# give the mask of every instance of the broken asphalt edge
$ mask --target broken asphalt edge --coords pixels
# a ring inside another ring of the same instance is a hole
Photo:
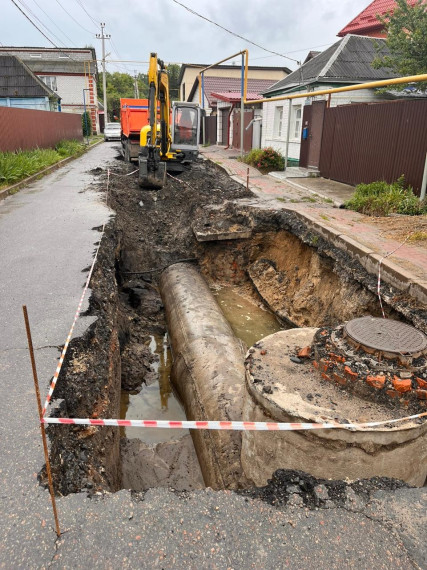
[[[385,258],[359,243],[353,238],[336,230],[306,213],[284,207],[284,210],[291,211],[303,221],[307,227],[332,243],[338,248],[349,254],[358,261],[368,273],[378,276],[379,263],[381,259],[381,280],[409,295],[423,304],[427,304],[427,280],[422,279],[410,271],[404,269],[390,260]],[[203,158],[210,161],[217,167],[223,170],[235,181],[246,187],[246,181],[237,175],[227,165],[205,156]],[[299,188],[326,199],[326,197],[311,190],[302,185],[292,183]],[[253,191],[258,190],[253,186],[249,185],[249,189]],[[341,203],[334,201],[334,206],[339,207]]]

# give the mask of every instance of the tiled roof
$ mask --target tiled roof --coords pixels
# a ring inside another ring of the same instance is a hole
[[[354,35],[347,35],[317,56],[310,60],[288,76],[274,85],[263,93],[273,96],[300,86],[306,86],[313,83],[356,83],[386,79],[397,77],[386,68],[374,69],[371,64],[374,58],[379,55],[383,56],[389,53],[384,39]]]
[[[344,27],[337,35],[341,37],[349,33],[356,34],[365,34],[370,31],[382,29],[382,24],[378,21],[377,16],[378,14],[382,16],[391,11],[393,11],[396,6],[396,0],[373,0],[367,7]],[[408,5],[414,5],[418,0],[407,0]]]
[[[233,103],[241,101],[241,92],[239,91],[237,92],[215,93],[213,92],[211,93],[212,97],[220,100]],[[262,98],[261,94],[247,92],[246,100],[257,100]]]
[[[241,78],[217,77],[208,77],[210,76],[204,78],[204,89],[209,105],[216,104],[217,98],[212,94],[215,93],[227,94],[230,93],[238,93],[240,99],[241,83]],[[272,86],[275,82],[274,80],[248,79],[247,86],[248,93],[256,94],[260,94]]]
[[[42,97],[59,98],[57,94],[50,89],[38,78],[31,71],[20,59],[14,56],[0,54],[0,97],[18,97],[23,98]]]

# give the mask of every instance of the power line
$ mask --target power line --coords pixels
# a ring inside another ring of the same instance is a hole
[[[84,5],[81,1],[82,0],[76,0],[76,1],[79,5],[84,11],[94,24],[98,27],[98,23],[97,22],[89,13],[86,9]]]
[[[59,49],[51,39],[36,25],[14,0],[11,0],[11,1],[31,24],[50,42],[53,46]]]
[[[83,30],[92,35],[96,35],[94,34],[96,33],[89,30],[83,26],[81,24],[78,20],[73,17],[71,13],[69,13],[59,1],[60,0],[55,0],[57,3],[62,9],[76,24],[80,26]]]
[[[117,57],[119,61],[122,59],[118,52],[112,39],[113,38],[109,38],[110,43],[113,51]],[[120,64],[116,63],[112,65],[115,65],[119,70],[120,68],[123,70],[127,73],[128,73],[128,67],[124,64]]]
[[[55,26],[64,36],[66,38],[70,41],[70,43],[77,47],[76,45],[70,37],[60,28],[59,27],[52,18],[50,18],[49,14],[40,6],[36,0],[33,0],[34,3],[46,16]]]
[[[177,0],[172,0],[173,2],[182,7],[189,12],[194,15],[214,25],[230,34],[243,40],[248,43],[253,45],[271,54],[285,58],[300,64],[299,61],[283,54],[270,50],[236,33],[213,21],[190,8]]]
[[[330,43],[314,46],[303,48],[298,50],[294,50],[287,53],[293,53],[304,52],[321,47],[330,46],[332,45],[331,41]],[[272,55],[268,56],[264,56],[253,58],[251,58],[251,62],[252,61],[274,57],[275,56]]]
[[[37,20],[42,27],[52,36],[56,39],[57,42],[65,46],[64,42],[41,21],[36,15],[29,7],[24,0],[19,0],[19,2],[35,20]]]
[[[67,55],[67,57],[73,61],[77,62],[78,60],[74,59],[71,55],[58,46],[40,29],[30,18],[21,7],[17,4],[15,0],[11,0],[12,2],[24,16],[52,45],[61,53],[63,53]]]

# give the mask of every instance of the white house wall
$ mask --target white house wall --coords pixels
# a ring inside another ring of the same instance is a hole
[[[264,148],[270,146],[284,154],[286,151],[286,145],[288,118],[289,100],[287,100],[263,103],[262,140],[261,146]],[[334,107],[353,103],[374,102],[378,102],[385,99],[375,94],[374,90],[370,89],[356,91],[332,94],[330,107]],[[283,126],[281,137],[274,136],[274,132],[275,108],[283,105],[283,116],[282,120]],[[301,130],[300,128],[299,138],[294,138],[290,137],[288,155],[290,158],[299,159],[300,153],[300,142]],[[300,99],[292,99],[291,103],[294,107],[300,105],[304,106],[306,99],[302,98]],[[311,100],[326,100],[328,96],[311,97]],[[323,85],[316,90],[330,89],[334,86]]]
[[[209,107],[209,103],[207,98],[205,94],[204,96],[204,107],[207,116],[211,115],[212,111],[213,110]],[[199,88],[197,88],[195,92],[191,101],[191,102],[199,104]]]

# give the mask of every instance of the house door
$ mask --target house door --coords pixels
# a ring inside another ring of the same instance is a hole
[[[254,117],[254,109],[245,110],[244,115],[244,139],[243,143],[244,151],[247,152],[252,149],[253,125],[247,131],[246,128]],[[236,109],[233,114],[233,148],[240,148],[240,134],[241,114],[240,109]]]
[[[300,166],[305,167],[318,168],[320,161],[320,155],[324,115],[326,105],[326,101],[314,101],[312,104],[304,107],[303,120],[303,126],[301,138]]]
[[[220,143],[225,146],[229,145],[228,136],[228,115],[230,110],[231,109],[227,108],[220,111],[222,116],[222,124],[221,128],[222,136]]]
[[[302,124],[301,141],[299,163],[300,166],[306,168],[308,163],[308,157],[310,142],[309,134],[312,112],[312,105],[305,105],[303,108],[303,117]]]

